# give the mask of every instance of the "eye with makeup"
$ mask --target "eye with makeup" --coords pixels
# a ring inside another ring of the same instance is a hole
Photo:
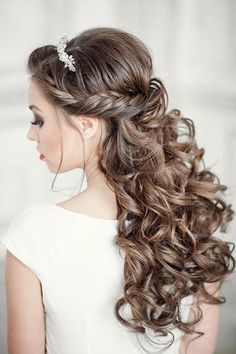
[[[30,122],[32,123],[31,124],[35,125],[39,125],[40,128],[44,123],[44,121],[39,117],[35,116],[35,120]]]

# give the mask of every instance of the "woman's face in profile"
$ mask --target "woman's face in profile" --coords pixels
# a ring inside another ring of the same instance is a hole
[[[36,142],[36,149],[39,153],[39,159],[41,154],[43,154],[42,162],[45,162],[52,173],[56,172],[60,163],[61,155],[61,147],[63,147],[63,157],[60,169],[60,172],[64,172],[76,168],[83,166],[83,148],[80,134],[70,125],[66,121],[60,110],[56,109],[53,105],[48,102],[36,82],[31,79],[29,86],[29,107],[33,113],[33,117],[31,125],[27,133],[27,138]]]

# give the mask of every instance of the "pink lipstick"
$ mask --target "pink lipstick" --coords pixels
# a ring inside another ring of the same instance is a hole
[[[45,157],[41,152],[40,157],[40,158],[42,161]]]

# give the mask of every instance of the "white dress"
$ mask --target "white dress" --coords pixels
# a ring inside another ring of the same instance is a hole
[[[139,342],[154,353],[159,353],[159,349],[154,350],[141,335],[132,333],[115,318],[114,311],[114,303],[123,295],[124,277],[124,257],[119,254],[118,247],[113,243],[116,232],[116,220],[97,218],[68,210],[54,204],[44,203],[37,203],[26,208],[15,216],[9,225],[1,240],[4,246],[30,269],[40,280],[42,285],[46,327],[46,354],[137,354],[146,352],[139,346]],[[175,340],[171,347],[163,353],[167,354],[178,354],[180,342],[181,331],[175,328],[173,332]],[[192,302],[192,295],[182,299],[181,308],[183,318],[187,320],[188,313]],[[168,336],[160,339],[164,343],[172,337]]]

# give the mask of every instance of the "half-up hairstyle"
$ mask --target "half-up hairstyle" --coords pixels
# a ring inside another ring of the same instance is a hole
[[[153,69],[151,56],[146,46],[135,36],[119,29],[99,27],[86,30],[68,42],[66,52],[75,58],[76,71],[72,72],[60,62],[54,45],[48,45],[37,48],[29,56],[28,69],[32,77],[38,84],[50,102],[61,109],[67,115],[85,115],[102,119],[106,122],[106,135],[101,144],[98,167],[104,174],[109,184],[115,192],[118,207],[116,245],[125,252],[124,267],[124,289],[122,296],[114,306],[114,313],[118,321],[133,332],[145,334],[145,329],[152,329],[157,335],[164,336],[168,334],[168,326],[174,326],[186,333],[205,334],[195,331],[194,326],[202,319],[202,312],[199,305],[194,321],[186,322],[181,319],[180,306],[181,300],[188,295],[202,296],[209,304],[223,304],[226,298],[215,296],[207,291],[206,283],[218,282],[220,287],[227,276],[235,270],[235,260],[233,256],[234,243],[225,241],[215,235],[215,231],[226,232],[228,224],[232,219],[234,213],[231,207],[223,198],[226,186],[220,183],[219,178],[205,166],[203,159],[204,149],[198,147],[195,137],[195,130],[193,122],[190,118],[184,117],[177,108],[167,112],[168,95],[161,79],[153,76]],[[126,305],[130,306],[132,316],[129,320],[123,317],[121,311]]]

